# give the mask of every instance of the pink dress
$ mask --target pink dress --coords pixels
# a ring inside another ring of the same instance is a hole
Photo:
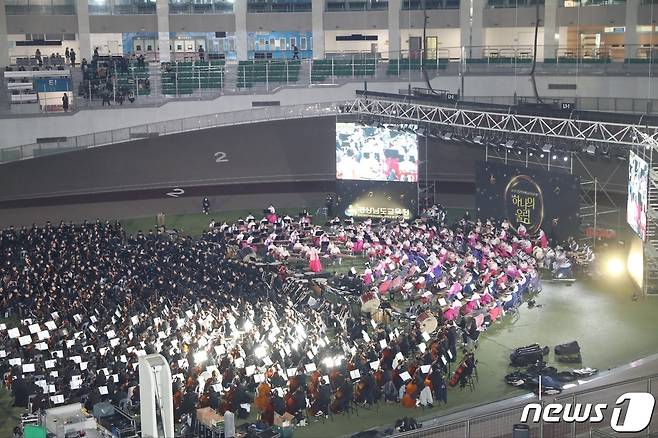
[[[322,271],[322,266],[319,258],[317,252],[312,252],[310,258],[309,268],[311,272],[317,273]]]

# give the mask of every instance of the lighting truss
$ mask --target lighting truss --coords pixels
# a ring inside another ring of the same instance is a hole
[[[641,125],[526,115],[446,107],[362,96],[348,103],[342,110],[342,112],[412,123],[419,125],[424,124],[456,127],[474,131],[478,135],[487,132],[501,134],[539,136],[557,139],[635,146],[658,141],[658,126]]]

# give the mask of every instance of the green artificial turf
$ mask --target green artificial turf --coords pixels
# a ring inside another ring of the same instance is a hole
[[[524,393],[505,384],[503,376],[512,370],[508,366],[509,354],[513,348],[533,343],[551,346],[577,340],[582,347],[583,365],[605,370],[657,352],[658,339],[655,335],[658,300],[643,298],[636,302],[631,301],[632,287],[627,281],[603,279],[596,283],[579,281],[571,284],[545,282],[541,293],[535,299],[541,307],[529,308],[523,303],[517,313],[505,316],[503,320],[495,324],[481,336],[476,354],[479,380],[474,391],[449,388],[447,405],[435,405],[434,409],[405,409],[401,405],[380,403],[379,410],[360,409],[358,416],[338,415],[324,423],[314,420],[309,426],[296,428],[294,438],[311,438],[337,437],[378,426],[392,425],[396,419],[406,416],[425,416],[484,403]],[[211,217],[224,222],[248,215],[247,211],[207,215],[202,214],[167,216],[166,223],[169,228],[177,228],[185,234],[198,235],[206,228]],[[11,436],[11,430],[18,422],[18,410],[12,408],[10,395],[4,390],[0,390],[0,437]],[[137,218],[122,221],[127,233],[134,233],[138,230],[146,231],[154,226],[156,218]],[[325,269],[332,272],[346,272],[352,265],[362,268],[365,258],[345,259],[342,265],[333,265],[323,261]],[[559,369],[580,368],[580,364],[562,365],[556,363],[552,352],[547,361]],[[461,210],[450,212],[453,218],[463,214]],[[257,418],[252,410],[251,422]],[[284,212],[293,215],[294,211]]]

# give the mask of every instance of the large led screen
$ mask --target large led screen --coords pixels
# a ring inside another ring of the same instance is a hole
[[[643,241],[646,240],[647,212],[648,178],[649,168],[648,163],[631,151],[629,158],[629,175],[628,190],[627,213],[627,222]]]
[[[358,180],[379,181],[418,182],[418,146],[416,134],[398,129],[394,125],[372,126],[365,126],[354,123],[336,123],[336,175],[338,180]]]

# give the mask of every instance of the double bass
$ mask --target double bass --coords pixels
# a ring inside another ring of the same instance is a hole
[[[257,394],[254,400],[254,404],[261,414],[261,420],[270,425],[274,425],[274,408],[271,397],[271,388],[269,384],[263,381],[257,388]]]

